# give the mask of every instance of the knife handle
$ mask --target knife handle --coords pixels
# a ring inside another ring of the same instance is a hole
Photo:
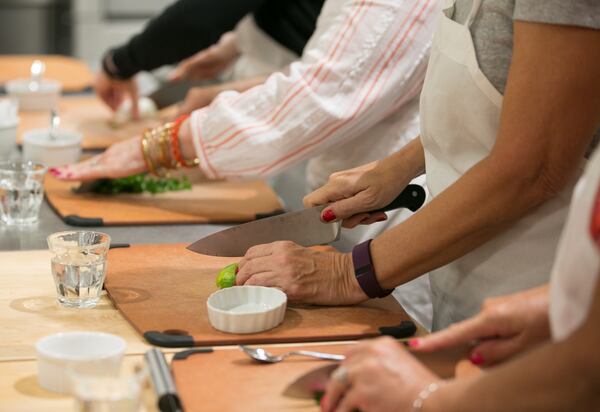
[[[402,208],[406,208],[414,212],[416,212],[424,203],[426,199],[426,192],[422,186],[414,184],[409,184],[391,203],[384,207],[371,212],[371,213],[378,212],[384,212]]]

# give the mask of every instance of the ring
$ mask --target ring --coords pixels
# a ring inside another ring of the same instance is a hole
[[[349,387],[350,383],[347,369],[343,366],[341,366],[336,369],[335,369],[331,375],[331,379],[335,380],[336,381],[345,387]]]

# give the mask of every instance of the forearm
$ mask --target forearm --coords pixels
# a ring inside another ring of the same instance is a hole
[[[518,168],[507,168],[503,160],[490,156],[474,166],[457,181],[436,197],[412,217],[376,238],[372,243],[371,251],[378,278],[383,287],[390,288],[406,282],[459,258],[502,232],[549,198],[540,183],[524,176],[529,175]],[[571,167],[574,171],[578,165],[574,163]],[[565,169],[564,174],[571,173]]]
[[[233,29],[239,20],[245,15],[257,8],[264,0],[222,0],[217,7],[214,2],[209,0],[180,0],[165,10],[148,24],[141,33],[135,36],[126,44],[112,50],[112,58],[120,77],[130,77],[142,70],[151,70],[167,64],[172,64],[190,56],[199,51],[217,43],[222,34]]]

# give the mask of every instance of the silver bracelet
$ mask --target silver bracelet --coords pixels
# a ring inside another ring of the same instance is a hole
[[[412,412],[421,412],[426,399],[428,399],[430,395],[437,391],[443,384],[442,382],[439,383],[435,382],[426,386],[419,394],[417,398],[413,401],[412,406]]]

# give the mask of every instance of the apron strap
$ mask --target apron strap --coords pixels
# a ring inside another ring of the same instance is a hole
[[[472,0],[472,7],[469,14],[466,22],[465,25],[470,28],[472,24],[476,17],[481,5],[482,0]]]

